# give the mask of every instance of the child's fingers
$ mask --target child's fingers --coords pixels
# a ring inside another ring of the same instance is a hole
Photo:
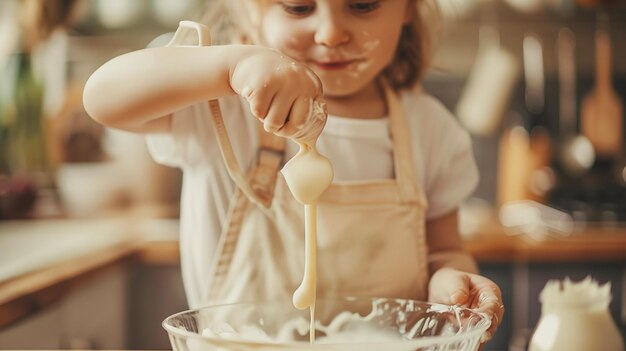
[[[292,105],[293,99],[285,96],[279,93],[280,94],[275,95],[270,106],[267,114],[263,121],[264,128],[267,132],[276,133],[284,127]]]
[[[450,304],[457,305],[464,305],[464,306],[469,304],[469,299],[470,295],[468,290],[466,289],[468,288],[460,288],[450,294],[449,297]]]
[[[483,287],[478,293],[478,311],[483,312],[490,316],[492,324],[487,331],[485,341],[491,338],[495,332],[502,320],[505,310],[502,300],[500,291],[497,287],[494,286],[490,287]]]
[[[252,89],[244,89],[241,94],[248,102],[250,106],[250,110],[253,115],[259,119],[264,120],[269,112],[270,108],[275,97],[276,91],[264,86]]]
[[[434,302],[452,305],[468,305],[470,280],[469,276],[463,273],[448,269],[443,269],[435,274],[431,280],[430,287],[430,295],[429,299]]]
[[[297,98],[293,103],[290,108],[288,118],[285,124],[281,130],[281,135],[292,137],[299,137],[306,134],[306,127],[307,121],[309,117],[310,111],[310,104],[308,101],[312,99],[306,98]]]

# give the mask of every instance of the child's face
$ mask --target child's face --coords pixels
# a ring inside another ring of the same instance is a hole
[[[347,96],[355,93],[373,83],[374,79],[393,59],[401,32],[402,27],[411,17],[411,11],[416,11],[411,0],[264,0],[262,8],[262,37],[266,44],[297,60],[307,64],[322,79],[325,95],[335,97]]]

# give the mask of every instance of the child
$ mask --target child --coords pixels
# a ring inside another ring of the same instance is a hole
[[[476,187],[478,176],[469,138],[446,109],[416,86],[426,67],[428,45],[421,12],[425,0],[227,0],[222,3],[237,20],[229,34],[243,44],[199,47],[161,47],[141,50],[114,58],[95,72],[85,86],[84,103],[90,116],[107,126],[147,134],[152,156],[159,162],[183,169],[180,239],[183,277],[189,303],[193,308],[208,302],[290,298],[302,275],[304,222],[302,205],[293,200],[278,169],[299,150],[293,139],[317,140],[317,149],[331,160],[335,175],[333,184],[318,200],[318,296],[376,296],[421,299],[440,303],[465,305],[491,314],[493,323],[489,331],[492,335],[504,314],[499,287],[477,273],[475,262],[463,249],[458,230],[458,206]],[[238,164],[248,171],[251,188],[258,192],[257,204],[253,204],[235,186],[228,173],[232,158],[223,160],[219,150],[224,144],[222,131],[216,139],[215,108],[209,108],[208,100],[218,99]],[[325,100],[329,117],[325,123],[312,109]]]

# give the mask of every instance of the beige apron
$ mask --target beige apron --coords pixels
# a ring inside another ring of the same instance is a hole
[[[395,179],[333,184],[320,198],[318,204],[318,245],[317,298],[343,296],[390,297],[426,300],[428,279],[427,248],[424,231],[426,199],[417,181],[406,117],[397,95],[391,89],[385,88],[389,111],[391,135],[394,143],[394,155]],[[217,101],[210,101],[210,106],[214,117],[219,144],[229,171],[238,188],[235,193],[213,263],[208,292],[203,304],[231,302],[248,302],[289,299],[302,280],[304,267],[304,207],[293,198],[279,169],[282,165],[285,140],[261,131],[258,163],[245,178],[236,162],[230,146]]]

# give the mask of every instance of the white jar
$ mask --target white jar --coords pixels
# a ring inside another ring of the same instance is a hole
[[[542,311],[541,316],[530,342],[529,351],[555,351],[559,350],[578,351],[600,350],[607,351],[624,351],[624,343],[621,335],[608,309],[611,299],[610,282],[600,286],[597,281],[593,280],[589,276],[580,282],[573,282],[567,278],[563,281],[549,281],[541,293]]]

